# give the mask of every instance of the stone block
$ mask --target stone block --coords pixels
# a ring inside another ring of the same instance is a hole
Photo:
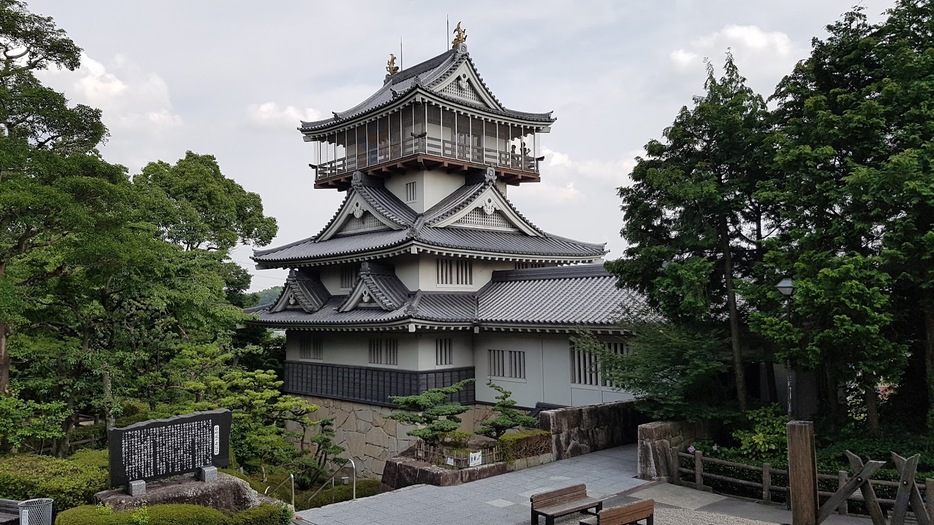
[[[197,475],[197,479],[204,482],[212,482],[218,480],[218,469],[214,466],[207,466],[199,468]]]
[[[146,495],[146,482],[142,480],[133,480],[128,483],[127,488],[127,493],[131,496],[138,497]]]
[[[367,444],[372,444],[385,449],[388,449],[390,445],[390,437],[383,429],[375,427],[370,430],[366,437]]]
[[[362,420],[368,423],[373,423],[373,417],[374,409],[366,408],[356,410],[356,414],[358,421]]]

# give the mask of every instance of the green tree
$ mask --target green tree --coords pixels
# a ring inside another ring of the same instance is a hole
[[[35,250],[49,247],[77,228],[85,227],[105,211],[95,207],[97,196],[94,185],[98,177],[105,179],[113,172],[95,173],[82,169],[85,155],[95,155],[94,148],[106,137],[106,129],[100,119],[100,111],[86,106],[69,106],[64,96],[42,85],[33,72],[53,67],[75,70],[80,64],[80,50],[51,19],[30,13],[22,1],[4,0],[0,4],[0,49],[3,53],[3,62],[0,66],[0,210],[0,295],[3,305],[0,309],[0,394],[8,393],[10,367],[9,338],[24,321],[21,309],[30,302],[26,297],[29,286],[42,278],[44,274],[31,274],[18,265],[22,259]]]
[[[822,377],[821,405],[834,423],[844,423],[847,411],[838,403],[838,390],[858,384],[871,428],[878,429],[876,381],[898,381],[906,365],[905,351],[908,347],[919,370],[927,367],[927,374],[897,390],[928,392],[928,406],[934,401],[934,326],[925,326],[934,287],[932,215],[934,184],[930,165],[933,132],[930,102],[934,45],[931,29],[934,11],[929,1],[898,0],[885,21],[871,25],[859,7],[828,27],[829,37],[814,40],[811,55],[780,83],[776,93],[776,164],[785,175],[760,188],[759,198],[772,204],[783,226],[762,269],[766,273],[794,276],[800,292],[795,297],[792,332],[779,333],[775,328],[788,322],[777,307],[750,295],[762,312],[754,317],[753,329],[774,340],[794,365],[815,367]],[[853,342],[847,352],[834,342]]]
[[[624,216],[622,235],[629,244],[622,258],[607,264],[608,270],[618,275],[620,285],[636,289],[646,295],[650,304],[683,328],[694,326],[705,332],[718,325],[729,332],[735,391],[742,411],[746,408],[746,392],[742,353],[745,320],[737,301],[737,283],[752,276],[754,266],[763,256],[763,240],[769,233],[768,210],[754,197],[758,184],[769,176],[769,115],[763,99],[746,86],[731,56],[727,54],[723,78],[716,78],[713,66],[708,63],[705,95],[695,97],[693,108],[683,107],[672,125],[664,130],[665,141],[652,140],[646,146],[646,157],[639,159],[631,174],[633,185],[619,188]]]
[[[650,321],[623,324],[632,335],[628,344],[628,356],[611,351],[589,332],[578,332],[571,338],[575,347],[597,355],[602,377],[611,384],[643,399],[641,409],[654,418],[693,421],[730,421],[738,418],[737,407],[729,391],[730,381],[724,381],[724,376],[729,370],[730,357],[723,332],[715,329],[705,333],[693,328],[685,329],[676,324]]]
[[[397,405],[401,411],[391,413],[388,417],[394,420],[418,426],[406,434],[420,438],[427,444],[437,446],[444,433],[456,431],[460,427],[461,420],[458,416],[467,411],[467,407],[458,402],[450,401],[448,397],[460,392],[468,385],[473,383],[474,379],[467,379],[446,387],[441,387],[429,389],[420,394],[408,396],[391,396],[391,401]]]
[[[498,439],[509,430],[518,427],[534,427],[538,425],[538,419],[514,408],[516,401],[511,398],[512,392],[488,379],[487,386],[500,393],[495,397],[497,401],[492,410],[496,415],[482,422],[477,433],[494,439]]]

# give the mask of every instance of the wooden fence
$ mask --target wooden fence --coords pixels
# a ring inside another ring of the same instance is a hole
[[[770,464],[764,463],[760,466],[749,465],[705,456],[700,450],[692,454],[673,450],[671,454],[671,472],[676,473],[672,482],[676,484],[681,484],[701,490],[713,491],[709,481],[714,480],[724,482],[727,486],[718,486],[718,492],[726,492],[729,485],[748,487],[761,494],[761,501],[769,503],[783,502],[790,508],[787,482],[788,470],[772,468]],[[832,484],[839,489],[849,481],[849,474],[845,471],[840,471],[835,475],[818,473],[817,478],[819,483],[823,481],[822,487]],[[705,465],[717,465],[751,473],[748,478],[756,477],[758,481],[736,478],[726,475],[705,471]],[[869,483],[882,492],[894,492],[900,486],[899,482],[873,479]],[[853,494],[837,508],[837,514],[848,514],[850,502],[861,503],[865,502],[861,494]],[[934,506],[934,480],[927,479],[925,483],[925,502],[928,507]],[[879,497],[878,501],[882,506],[892,507],[895,503],[895,499]],[[818,490],[818,497],[828,499],[833,495],[834,491]]]
[[[429,446],[422,441],[418,440],[415,445],[416,453],[416,457],[431,464],[458,470],[475,466],[479,464],[470,465],[470,455],[478,452],[465,449]],[[497,446],[493,448],[481,450],[481,456],[479,465],[485,465],[502,461],[502,456]]]

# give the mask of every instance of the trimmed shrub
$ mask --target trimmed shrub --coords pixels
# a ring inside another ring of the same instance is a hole
[[[292,513],[285,505],[263,504],[262,505],[241,511],[235,515],[231,521],[231,525],[288,525],[291,521]]]
[[[81,466],[101,469],[107,471],[109,468],[109,451],[105,449],[80,449],[69,456],[67,459]]]
[[[552,451],[551,434],[545,430],[537,429],[532,429],[507,433],[501,436],[498,440],[499,447],[505,461],[511,462],[522,458],[536,456],[548,453]]]
[[[21,500],[46,497],[54,499],[54,507],[56,512],[92,502],[95,493],[108,488],[107,471],[76,462],[47,456],[21,454],[0,458],[0,497]]]
[[[228,520],[224,513],[209,507],[187,504],[166,504],[143,507],[136,509],[115,512],[106,507],[98,505],[89,505],[73,508],[60,513],[55,521],[55,525],[135,525],[141,523],[148,525],[188,525],[192,524],[207,525],[225,525]]]
[[[307,508],[314,508],[338,502],[350,500],[353,496],[352,485],[335,485],[334,487],[321,490],[308,504]],[[359,480],[356,486],[356,494],[358,498],[371,496],[378,493],[381,484],[380,480]]]

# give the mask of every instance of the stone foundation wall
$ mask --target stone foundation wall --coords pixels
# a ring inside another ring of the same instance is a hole
[[[571,407],[545,411],[540,414],[540,428],[552,432],[552,448],[556,460],[572,457],[599,450],[636,442],[639,424],[648,420],[635,409],[636,403],[632,401],[577,407]]]
[[[707,435],[706,429],[701,424],[682,422],[656,421],[639,425],[638,430],[638,477],[645,480],[670,479],[675,473],[671,464],[671,450],[683,451],[694,441]]]
[[[381,478],[387,459],[399,455],[417,440],[406,435],[414,426],[403,424],[387,417],[393,410],[388,408],[347,401],[312,397],[302,397],[320,407],[313,415],[314,419],[333,418],[335,433],[334,443],[346,449],[339,457],[354,459],[358,477],[373,478]],[[490,407],[476,406],[461,416],[463,423],[460,429],[472,433],[474,428],[490,414]],[[310,432],[304,439],[312,437]]]

